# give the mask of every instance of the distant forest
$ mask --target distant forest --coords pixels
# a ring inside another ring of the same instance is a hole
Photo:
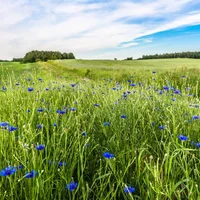
[[[200,59],[200,52],[198,52],[194,51],[196,52],[182,52],[176,53],[178,52],[172,53],[159,54],[151,55],[143,55],[142,58],[137,59],[139,60],[150,59],[157,59],[172,58],[187,58]]]
[[[75,59],[75,57],[73,53],[62,53],[58,51],[40,51],[34,50],[25,54],[24,58],[12,58],[14,59],[10,62],[15,62],[27,63],[31,63],[41,61],[45,61],[45,62],[49,60],[67,59]],[[9,62],[8,60],[0,60],[0,62]]]

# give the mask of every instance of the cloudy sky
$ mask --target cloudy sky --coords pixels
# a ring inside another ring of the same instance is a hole
[[[187,51],[200,50],[200,0],[0,0],[0,59],[11,59],[14,57],[23,57],[25,53],[31,50],[57,50],[63,52],[73,52],[77,58],[94,59],[107,59],[132,57],[136,58],[145,54],[149,54],[180,51]]]

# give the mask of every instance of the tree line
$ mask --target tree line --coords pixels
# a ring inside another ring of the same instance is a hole
[[[25,54],[24,58],[13,58],[11,62],[16,62],[27,63],[31,63],[41,61],[45,61],[45,62],[49,60],[67,59],[75,59],[75,57],[73,53],[62,53],[58,51],[42,51],[34,50]],[[7,60],[0,60],[0,62],[10,62]]]
[[[176,53],[178,52],[172,53],[157,54],[151,55],[143,55],[141,59],[140,57],[139,60],[148,59],[157,59],[172,58],[187,58],[200,59],[200,52],[196,51],[194,52],[180,52]]]

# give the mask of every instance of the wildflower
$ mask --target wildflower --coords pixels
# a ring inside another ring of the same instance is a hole
[[[156,74],[156,71],[152,71],[152,74]]]
[[[76,108],[71,108],[71,111],[74,111],[72,112],[76,111]]]
[[[170,100],[175,101],[176,101],[176,98],[173,98]]]
[[[193,115],[192,120],[195,120],[200,119],[200,116],[194,116]]]
[[[126,115],[122,115],[121,118],[126,119],[128,117]]]
[[[58,125],[55,123],[52,125],[55,127]]]
[[[180,90],[175,90],[174,93],[177,94],[181,94]]]
[[[134,83],[129,85],[133,87],[137,85]]]
[[[2,86],[2,91],[6,91],[8,89],[6,87]]]
[[[187,136],[179,135],[178,138],[182,141],[187,141],[188,139],[188,137]]]
[[[85,131],[83,132],[82,133],[83,136],[87,136],[87,134]]]
[[[30,92],[34,90],[34,88],[30,87],[28,89],[29,93]]]
[[[8,176],[14,174],[17,170],[17,168],[13,166],[9,166],[6,168],[1,170],[0,172],[0,176],[5,176],[3,177]]]
[[[37,174],[38,176],[38,172],[36,172],[33,170],[30,172],[26,172],[26,176],[24,177],[29,178],[34,178]]]
[[[104,122],[104,126],[110,126],[110,122]]]
[[[29,113],[32,111],[28,110],[26,111]]]
[[[199,149],[200,147],[200,143],[196,143],[196,145]]]
[[[43,127],[43,125],[38,124],[35,126],[39,129],[42,129]]]
[[[43,112],[45,110],[42,108],[37,109],[38,112]]]
[[[77,85],[75,84],[71,84],[70,83],[71,87],[75,87]]]
[[[43,150],[45,147],[45,145],[41,144],[42,145],[37,145],[36,148],[38,150]]]
[[[99,107],[101,105],[99,104],[94,104],[94,106]]]
[[[167,86],[163,86],[164,91],[165,90],[169,90],[169,87]]]
[[[165,129],[165,126],[159,126],[160,129],[163,130]]]
[[[114,154],[112,154],[108,152],[104,152],[103,156],[105,156],[103,157],[109,159],[114,158]]]
[[[59,167],[66,166],[68,164],[65,162],[59,162],[58,165]]]
[[[10,124],[7,122],[0,122],[0,126],[2,127],[6,127]]]
[[[9,126],[8,127],[8,131],[11,132],[17,130],[19,129],[17,127]]]
[[[66,112],[66,110],[58,110],[55,112],[61,115],[65,114]]]
[[[131,186],[125,186],[124,191],[126,193],[134,193],[135,192],[135,188]]]
[[[66,189],[70,190],[71,191],[75,190],[78,186],[78,183],[74,182],[70,182],[72,183],[67,184]]]

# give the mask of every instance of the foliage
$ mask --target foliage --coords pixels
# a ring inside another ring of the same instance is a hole
[[[187,58],[200,59],[200,52],[194,51],[196,52],[189,52],[188,50],[188,52],[170,53],[161,54],[149,55],[143,55],[142,58],[139,59],[157,59],[172,58]]]
[[[55,60],[64,59],[75,59],[75,55],[74,57],[73,53],[64,53],[62,54],[61,52],[57,51],[40,51],[34,50],[36,51],[33,51],[26,53],[25,57],[23,58],[23,62],[26,63],[31,63],[39,61]]]
[[[199,110],[200,103],[199,99],[200,91],[198,68],[193,69],[189,66],[198,66],[198,62],[193,60],[188,61],[188,68],[181,67],[181,59],[174,60],[169,62],[162,60],[148,61],[150,68],[145,68],[147,61],[86,61],[72,60],[50,61],[43,63],[20,64],[16,63],[3,63],[0,67],[0,79],[2,90],[0,94],[0,161],[0,199],[26,200],[31,199],[40,199],[44,200],[55,199],[61,200],[65,199],[74,200],[78,199],[89,200],[127,200],[136,199],[140,200],[159,199],[167,200],[200,199],[200,182],[199,125],[200,121]],[[10,132],[9,127],[18,127]],[[90,78],[85,77],[86,72]],[[170,69],[168,65],[173,65]]]

